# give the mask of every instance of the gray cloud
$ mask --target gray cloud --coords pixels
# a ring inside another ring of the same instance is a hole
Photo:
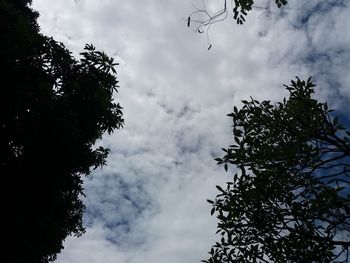
[[[193,11],[193,5],[200,6],[201,0],[185,1],[126,1],[58,0],[47,1],[34,0],[34,7],[40,11],[40,22],[43,32],[63,42],[78,55],[85,43],[91,43],[115,57],[120,63],[118,70],[121,88],[116,98],[125,108],[126,128],[103,138],[100,143],[111,148],[108,164],[103,170],[98,170],[85,180],[87,210],[84,218],[88,232],[80,239],[70,238],[65,242],[65,250],[58,257],[57,263],[137,262],[197,262],[206,257],[207,251],[215,240],[216,220],[210,216],[210,205],[204,201],[214,197],[216,193],[215,184],[221,184],[230,179],[230,174],[217,167],[213,158],[221,155],[220,148],[228,146],[231,138],[230,121],[226,116],[235,104],[240,106],[240,100],[252,96],[257,99],[280,99],[287,94],[281,84],[286,83],[295,76],[306,77],[312,75],[319,86],[317,96],[321,99],[330,101],[332,106],[345,112],[349,110],[350,88],[349,63],[350,31],[346,29],[349,24],[350,7],[348,1],[333,1],[311,0],[306,4],[296,0],[291,0],[285,9],[279,10],[267,1],[259,1],[259,5],[268,7],[263,10],[256,10],[248,16],[248,22],[242,27],[237,26],[229,19],[212,27],[210,37],[213,47],[209,52],[205,35],[196,34],[186,26],[186,16]]]

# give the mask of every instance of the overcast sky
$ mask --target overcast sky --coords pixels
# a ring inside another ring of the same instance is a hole
[[[137,263],[145,262],[194,263],[207,258],[207,252],[215,241],[216,219],[210,216],[210,205],[204,200],[214,198],[217,193],[215,185],[224,183],[231,178],[213,159],[222,155],[220,149],[231,144],[231,123],[226,114],[243,99],[249,98],[279,100],[288,94],[281,84],[287,84],[295,75],[304,78],[312,75],[317,85],[316,96],[321,100],[327,100],[332,107],[344,113],[350,112],[350,0],[290,0],[288,5],[281,10],[274,6],[273,1],[257,1],[256,5],[266,9],[256,9],[248,15],[247,23],[239,27],[230,18],[212,27],[209,35],[212,47],[209,51],[205,34],[198,34],[186,26],[186,18],[197,7],[202,8],[202,0],[99,0],[34,0],[33,7],[40,12],[39,22],[43,33],[61,41],[77,56],[86,43],[92,43],[99,49],[114,57],[120,64],[117,68],[121,91],[114,97],[124,108],[126,127],[103,139],[100,143],[111,149],[107,167],[95,172],[85,180],[86,207],[84,222],[87,227],[86,234],[79,238],[67,238],[63,252],[58,256],[57,263]],[[222,4],[222,0],[207,0],[208,11],[216,10],[214,4]]]

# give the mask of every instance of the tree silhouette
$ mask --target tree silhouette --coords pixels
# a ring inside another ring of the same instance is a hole
[[[0,30],[1,34],[0,49],[1,80],[0,127],[0,171],[3,181],[4,224],[5,262],[47,262],[55,259],[58,252],[63,248],[62,242],[69,235],[81,235],[84,231],[82,224],[82,215],[84,206],[80,198],[83,194],[82,176],[90,173],[91,169],[105,164],[108,150],[102,147],[94,148],[95,141],[105,132],[110,133],[123,126],[122,109],[119,104],[114,103],[112,95],[118,86],[114,67],[116,63],[104,53],[96,50],[92,45],[86,45],[81,60],[76,60],[63,44],[41,34],[36,20],[39,14],[30,8],[31,0],[0,0]]]
[[[305,82],[298,79],[286,87],[290,93],[289,98],[275,104],[268,101],[244,100],[242,109],[234,108],[232,113],[228,114],[233,120],[233,144],[224,150],[225,154],[223,158],[216,158],[217,164],[223,164],[226,171],[230,165],[235,166],[233,180],[224,187],[216,186],[220,192],[213,201],[208,200],[213,206],[211,214],[217,213],[218,222],[218,232],[221,236],[221,241],[216,243],[209,252],[210,258],[202,262],[282,262],[348,262],[350,241],[350,131],[345,129],[325,103],[319,102],[311,97],[314,85],[310,79]]]

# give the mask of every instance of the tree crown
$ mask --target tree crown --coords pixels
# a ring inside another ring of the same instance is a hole
[[[208,200],[213,206],[211,214],[216,212],[219,220],[218,231],[222,237],[221,242],[217,242],[209,252],[211,256],[206,262],[331,262],[337,260],[345,262],[350,244],[350,202],[349,186],[350,182],[350,132],[341,125],[337,117],[333,117],[327,103],[319,102],[311,97],[314,85],[310,79],[303,81],[297,78],[290,86],[284,86],[290,91],[290,97],[273,105],[270,101],[258,101],[253,99],[243,102],[243,107],[239,111],[235,106],[232,113],[228,114],[233,120],[233,133],[234,143],[226,149],[224,157],[215,159],[219,164],[223,164],[226,171],[229,165],[233,165],[239,171],[234,176],[232,182],[227,182],[226,189],[216,186],[220,192],[214,201]]]

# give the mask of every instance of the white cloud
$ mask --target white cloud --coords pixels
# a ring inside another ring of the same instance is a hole
[[[200,7],[201,0],[185,1],[127,1],[57,0],[50,1],[34,0],[34,6],[42,14],[39,20],[44,34],[51,35],[63,42],[78,55],[85,43],[91,43],[115,57],[120,63],[118,70],[121,89],[116,98],[124,108],[126,127],[110,136],[105,136],[101,143],[111,148],[107,166],[90,177],[85,181],[87,211],[84,220],[88,224],[87,233],[79,239],[69,238],[65,243],[65,249],[58,257],[57,263],[137,262],[198,262],[207,256],[206,252],[215,241],[216,219],[209,216],[210,206],[204,201],[216,195],[215,184],[222,184],[231,177],[212,160],[220,154],[220,148],[230,145],[230,121],[225,115],[242,99],[252,96],[258,99],[280,99],[287,94],[281,85],[295,76],[306,77],[312,74],[319,85],[318,96],[331,101],[333,106],[344,111],[349,110],[350,84],[348,73],[350,69],[349,49],[350,31],[348,30],[350,10],[348,1],[330,1],[333,5],[327,5],[321,0],[311,0],[307,4],[294,0],[282,11],[271,5],[271,11],[256,10],[248,16],[248,21],[243,27],[237,26],[231,19],[213,26],[210,35],[213,48],[208,52],[205,36],[193,33],[186,25],[186,16],[193,11],[192,3]]]

